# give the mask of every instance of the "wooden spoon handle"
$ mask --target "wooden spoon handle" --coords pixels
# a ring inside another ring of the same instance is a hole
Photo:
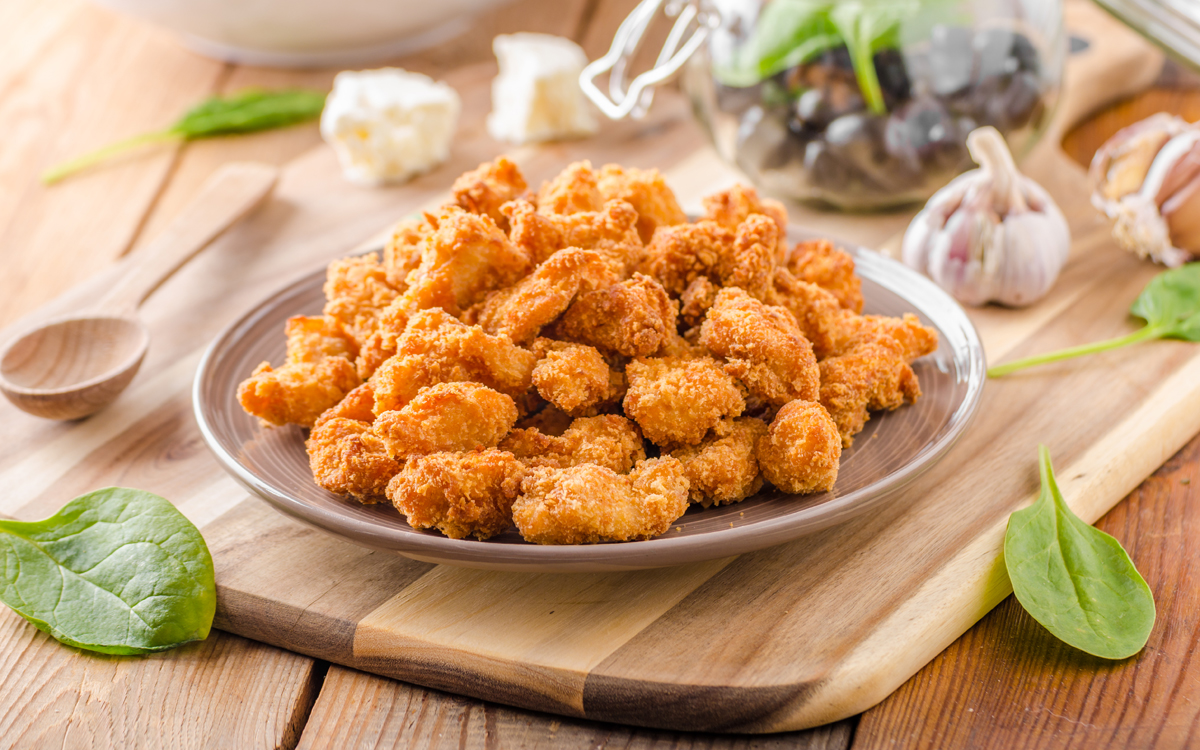
[[[269,194],[278,177],[278,168],[264,164],[245,162],[224,165],[206,181],[199,194],[166,228],[157,238],[133,256],[132,270],[119,280],[97,305],[99,310],[109,313],[132,312],[165,281],[195,255],[251,210]]]

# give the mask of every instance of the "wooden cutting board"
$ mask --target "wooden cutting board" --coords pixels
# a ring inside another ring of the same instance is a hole
[[[465,99],[462,125],[451,164],[402,188],[372,191],[344,184],[328,150],[318,149],[289,166],[271,203],[193,262],[142,308],[154,338],[150,353],[134,384],[113,407],[80,424],[45,423],[1,403],[0,512],[26,519],[44,517],[75,495],[111,483],[141,487],[168,496],[203,530],[217,565],[220,628],[316,657],[449,691],[546,711],[640,725],[699,730],[769,732],[813,726],[860,712],[885,697],[1010,592],[1000,553],[1006,517],[1037,494],[1036,444],[1050,446],[1068,502],[1087,521],[1098,518],[1200,429],[1200,348],[1179,342],[1160,342],[1047,367],[987,384],[977,418],[962,440],[940,463],[876,514],[789,544],[746,555],[671,569],[609,574],[515,574],[435,566],[357,547],[289,521],[243,491],[210,457],[191,416],[190,385],[203,349],[222,327],[271,291],[365,241],[390,222],[443,196],[452,177],[501,151],[482,131],[493,67],[484,65],[450,79]],[[992,362],[1128,332],[1127,305],[1157,269],[1118,250],[1087,200],[1082,171],[1056,148],[1065,127],[1096,106],[1151,83],[1162,57],[1085,3],[1069,5],[1069,27],[1084,30],[1093,47],[1073,58],[1059,119],[1025,168],[1053,193],[1072,225],[1072,258],[1050,296],[1026,311],[984,309],[971,312]],[[664,92],[647,121],[612,125],[590,141],[510,151],[535,183],[577,158],[665,169],[687,208],[737,177],[707,149],[681,97]],[[864,244],[881,244],[904,226],[910,214],[863,216],[816,213],[796,207],[791,217],[802,225]],[[59,307],[97,295],[135,256],[65,296]]]

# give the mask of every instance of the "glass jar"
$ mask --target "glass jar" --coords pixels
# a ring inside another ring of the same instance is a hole
[[[1066,51],[1060,0],[698,0],[667,9],[679,18],[651,83],[661,82],[665,67],[684,67],[683,88],[721,156],[737,165],[766,192],[856,210],[883,208],[923,201],[957,174],[973,166],[965,147],[966,135],[977,126],[992,125],[1002,133],[1017,157],[1029,151],[1049,120],[1058,97]],[[618,64],[633,54],[633,46],[618,33]],[[643,110],[650,97],[635,82],[629,93]],[[626,93],[615,75],[609,91],[615,98]],[[683,22],[697,30],[684,45]],[[656,9],[662,0],[646,0],[630,18],[651,3]]]

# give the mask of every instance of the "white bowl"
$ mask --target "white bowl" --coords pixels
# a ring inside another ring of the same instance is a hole
[[[511,0],[441,0],[429,1],[395,0],[95,0],[108,7],[155,23],[178,33],[186,45],[207,56],[238,63],[284,67],[346,66],[373,62],[437,44],[462,32],[469,23],[471,14]]]

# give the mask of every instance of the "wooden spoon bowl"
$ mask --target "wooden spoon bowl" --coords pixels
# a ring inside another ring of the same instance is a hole
[[[86,417],[110,404],[133,379],[149,347],[149,332],[135,314],[139,305],[178,269],[269,194],[277,177],[277,169],[266,165],[242,163],[223,166],[202,188],[199,195],[152,244],[139,252],[131,268],[93,308],[77,315],[47,321],[18,337],[0,351],[0,391],[20,409],[40,417],[64,420]]]
[[[88,416],[111,402],[129,383],[137,372],[149,346],[149,332],[137,318],[90,316],[59,320],[38,328],[11,343],[0,356],[0,387],[7,398],[26,412],[50,419],[69,420]]]

